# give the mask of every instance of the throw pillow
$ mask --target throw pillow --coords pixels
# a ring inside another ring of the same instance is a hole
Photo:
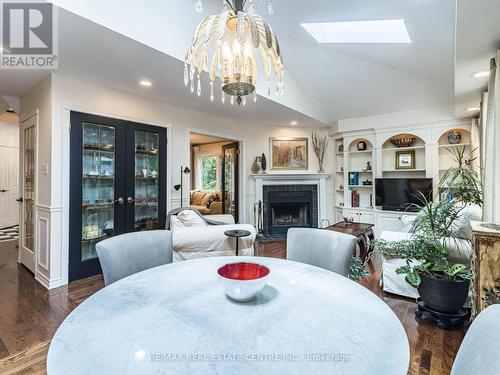
[[[181,222],[184,227],[201,226],[205,226],[207,225],[203,219],[195,212],[191,210],[184,210],[177,214],[177,219]]]
[[[202,201],[206,194],[205,192],[197,191],[196,191],[192,193],[191,200],[191,205],[196,205],[200,206],[202,205]]]
[[[480,206],[472,204],[470,204],[461,211],[459,217],[455,220],[454,224],[456,227],[456,234],[458,238],[463,239],[472,239],[472,229],[470,225],[470,221],[481,221],[482,217],[482,210]]]
[[[210,200],[213,195],[212,193],[207,193],[202,200],[201,205],[206,207],[209,208],[210,206]]]
[[[215,195],[211,195],[208,203],[207,208],[210,208],[211,204],[216,201],[216,197]]]
[[[175,216],[173,214],[170,218],[170,228],[172,229],[176,227],[179,228],[179,227],[183,228],[184,227],[183,223]]]

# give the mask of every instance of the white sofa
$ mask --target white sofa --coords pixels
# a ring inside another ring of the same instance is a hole
[[[235,238],[228,237],[223,233],[228,230],[247,230],[252,234],[247,237],[239,238],[239,254],[243,256],[254,256],[254,245],[256,237],[256,232],[254,226],[247,224],[234,224],[234,218],[230,215],[215,215],[210,218],[225,223],[224,225],[207,225],[197,214],[191,215],[192,211],[184,211],[175,216],[171,216],[170,221],[170,230],[172,231],[173,251],[173,262],[201,258],[223,256],[235,256]]]
[[[456,240],[449,238],[442,239],[450,251],[450,262],[469,264],[472,253],[472,247],[468,238],[471,238],[472,234],[470,227],[470,221],[475,220],[480,220],[482,215],[481,207],[472,205],[464,209],[459,217],[461,230],[460,228],[459,232],[461,239]],[[417,290],[408,284],[405,280],[405,275],[400,275],[396,274],[396,269],[406,264],[406,261],[397,257],[382,257],[381,276],[381,281],[384,291],[403,296],[413,298],[419,297]],[[403,215],[402,219],[404,223],[403,230],[398,232],[390,231],[382,231],[379,239],[391,242],[400,241],[410,239],[411,235],[409,232],[411,228],[416,216]]]

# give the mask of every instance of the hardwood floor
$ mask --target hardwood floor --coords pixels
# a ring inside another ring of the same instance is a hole
[[[416,317],[414,312],[416,307],[414,300],[398,296],[384,292],[379,285],[380,275],[375,273],[365,280],[360,281],[361,284],[373,292],[386,303],[395,313],[401,321],[405,329],[410,343],[411,357],[409,375],[449,375],[456,354],[465,334],[464,330],[457,330],[445,331],[438,328],[434,325],[421,319]],[[276,242],[261,243],[256,245],[256,255],[261,256],[268,256],[278,258],[286,258],[286,241],[274,241]]]
[[[103,287],[102,277],[98,276],[73,283],[69,286],[58,288],[49,292],[39,285],[29,271],[15,262],[17,255],[16,242],[0,243],[0,374],[44,374],[46,356],[49,344],[57,328],[68,314],[81,302]],[[361,283],[389,305],[402,322],[410,341],[411,353],[410,375],[448,375],[455,356],[464,335],[463,330],[453,331],[444,331],[429,323],[415,317],[414,310],[416,306],[414,301],[383,292],[379,285],[379,274],[373,274]],[[256,244],[256,255],[278,258],[286,258],[286,245],[284,240]]]

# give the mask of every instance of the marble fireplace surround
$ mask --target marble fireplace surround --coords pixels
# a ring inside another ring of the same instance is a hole
[[[327,187],[326,182],[331,176],[331,174],[315,174],[293,173],[289,174],[279,173],[269,173],[265,174],[254,174],[250,175],[256,180],[256,202],[264,201],[263,192],[263,186],[288,185],[317,185],[318,217],[318,227],[321,226],[321,221],[327,217],[327,207],[326,203],[327,199]]]

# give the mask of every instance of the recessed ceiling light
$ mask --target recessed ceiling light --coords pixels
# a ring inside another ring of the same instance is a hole
[[[480,107],[471,107],[464,109],[468,112],[475,112],[480,111]]]
[[[411,43],[404,19],[394,19],[392,20],[352,21],[348,22],[303,23],[300,25],[320,43]]]
[[[152,86],[152,82],[148,80],[142,80],[140,81],[140,85],[141,85],[145,87],[150,87]]]
[[[298,122],[296,121],[292,121],[291,120],[290,125],[298,125]]]
[[[481,71],[479,72],[478,72],[471,74],[471,77],[475,78],[479,78],[488,77],[490,75],[490,71]]]

